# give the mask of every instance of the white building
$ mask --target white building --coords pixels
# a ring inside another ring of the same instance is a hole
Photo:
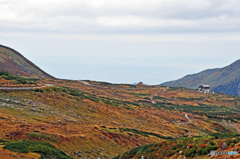
[[[199,91],[205,93],[211,93],[211,89],[210,85],[200,85],[198,88]]]

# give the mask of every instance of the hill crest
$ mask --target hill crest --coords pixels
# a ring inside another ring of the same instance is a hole
[[[211,85],[214,91],[217,92],[226,94],[231,95],[240,95],[239,93],[240,75],[240,60],[238,60],[233,63],[225,67],[221,68],[208,69],[195,74],[188,75],[183,77],[183,78],[173,81],[166,82],[161,84],[161,85],[165,86],[180,87],[184,87],[188,88],[195,89],[200,85],[202,84],[206,84]]]
[[[21,54],[15,50],[11,48],[6,46],[0,45],[0,70],[1,70],[14,74],[26,77],[42,78],[43,77],[50,78],[54,78],[54,77],[44,71],[37,66],[32,62],[26,58]]]

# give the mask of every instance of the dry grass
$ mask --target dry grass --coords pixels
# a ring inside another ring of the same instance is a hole
[[[132,132],[122,132],[117,128],[126,128],[135,129],[142,132],[155,133],[162,136],[174,138],[185,135],[204,135],[213,132],[218,132],[212,125],[214,121],[204,115],[197,115],[194,113],[187,114],[194,123],[189,123],[185,116],[186,112],[179,110],[177,106],[185,105],[189,105],[197,107],[201,104],[214,105],[220,105],[228,107],[234,107],[234,99],[227,96],[216,94],[212,95],[208,95],[196,92],[193,90],[169,90],[164,87],[154,87],[138,86],[133,90],[131,86],[125,85],[106,85],[96,82],[89,82],[92,86],[86,85],[77,81],[50,80],[40,81],[41,85],[45,83],[77,89],[100,100],[104,99],[112,101],[124,102],[128,102],[125,107],[121,106],[108,104],[102,101],[95,101],[87,98],[83,99],[79,97],[62,92],[54,91],[54,88],[46,88],[41,92],[32,91],[12,92],[1,92],[0,98],[6,99],[9,98],[10,102],[0,101],[6,105],[0,107],[0,139],[9,140],[29,139],[49,142],[72,157],[77,157],[77,152],[82,152],[82,156],[89,157],[115,156],[139,145],[144,145],[149,143],[160,142],[166,140],[153,136],[146,137]],[[46,138],[31,138],[26,133],[38,133],[47,136]],[[158,96],[152,99],[157,102],[164,102],[167,104],[153,105],[148,97]],[[177,110],[171,110],[167,103],[170,103],[175,106]],[[17,104],[10,101],[18,101],[23,104]],[[11,135],[15,132],[22,132],[18,135]],[[130,104],[135,102],[138,106]]]

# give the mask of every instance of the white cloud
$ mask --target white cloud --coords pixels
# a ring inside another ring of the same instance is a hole
[[[40,1],[24,0],[0,0],[0,25],[13,30],[24,29],[29,30],[54,31],[63,32],[89,33],[94,32],[99,34],[109,32],[118,34],[118,32],[126,31],[127,32],[140,32],[142,33],[151,31],[162,32],[167,31],[172,32],[185,31],[183,32],[194,31],[230,31],[235,30],[239,31],[240,25],[239,19],[240,7],[240,0],[180,0],[182,1],[174,0],[130,0],[93,0],[89,1],[85,0],[44,0]]]
[[[66,78],[82,78],[100,79],[119,81],[120,76],[129,78],[133,76],[132,81],[139,81],[138,77],[145,76],[149,81],[153,81],[157,83],[172,79],[176,79],[176,74],[180,77],[190,72],[196,72],[200,70],[217,66],[224,66],[239,58],[240,26],[240,0],[42,0],[38,1],[28,0],[0,0],[0,43],[13,48],[19,51],[42,68],[47,71],[52,69],[52,73],[57,72],[59,77]],[[107,74],[107,78],[97,76],[102,71]],[[116,75],[116,69],[121,71],[123,75]],[[124,78],[122,82],[129,81]]]

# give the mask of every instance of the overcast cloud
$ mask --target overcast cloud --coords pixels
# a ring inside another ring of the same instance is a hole
[[[124,31],[129,32],[136,32],[140,33],[170,31],[172,32],[187,31],[239,31],[240,25],[239,19],[240,13],[240,0],[180,0],[130,0],[92,0],[88,1],[78,0],[45,0],[41,1],[23,0],[2,0],[0,4],[0,20],[2,28],[8,30],[9,28],[19,30],[31,31],[34,30],[39,31],[72,32],[88,34],[95,33],[105,33],[110,30],[112,34]]]
[[[94,80],[102,80],[114,82],[130,82],[140,80],[144,80],[148,83],[159,83],[169,80],[178,78],[188,73],[193,73],[211,67],[223,66],[238,59],[240,48],[238,45],[240,41],[240,0],[123,0],[43,0],[39,1],[27,0],[0,0],[0,43],[14,48],[52,74],[58,77],[65,78],[91,78]],[[50,64],[65,61],[66,57],[70,58],[69,63],[65,63],[68,70],[75,59],[75,66],[80,67],[84,65],[88,68],[94,65],[98,68],[113,67],[100,75],[97,69],[87,70],[93,75],[89,76],[83,71],[78,72],[75,70],[69,73],[65,77],[64,72],[52,68],[58,64]],[[126,79],[121,77],[129,76],[144,68],[150,67],[147,72],[139,73],[139,76],[134,76]],[[132,72],[128,72],[124,67],[121,71],[121,64],[132,67]],[[209,62],[200,64],[202,59],[208,58]],[[114,74],[114,70],[120,70],[120,76]],[[188,61],[179,61],[178,58],[183,58]],[[148,78],[144,77],[144,74],[148,74]],[[94,57],[101,61],[94,60]],[[105,74],[109,74],[108,78]],[[161,76],[164,74],[165,78]]]

